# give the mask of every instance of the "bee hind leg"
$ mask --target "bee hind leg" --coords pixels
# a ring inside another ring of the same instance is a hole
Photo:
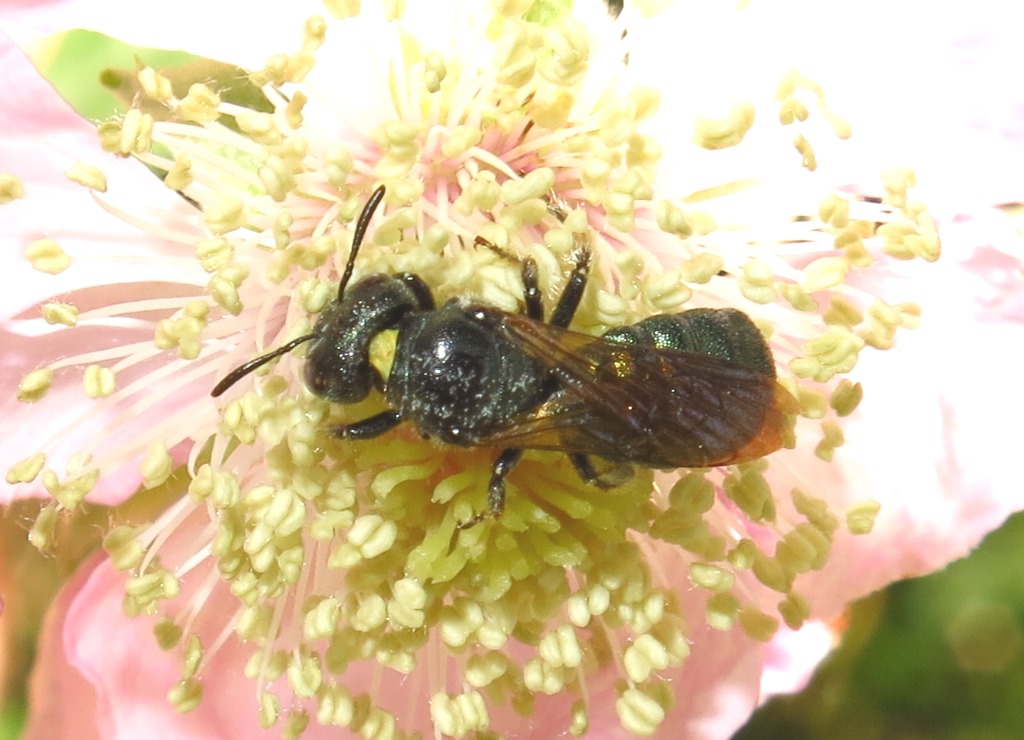
[[[626,482],[634,473],[631,465],[620,463],[612,463],[609,468],[600,472],[596,469],[588,456],[581,453],[569,453],[568,457],[582,480],[588,484],[604,489],[614,488]]]

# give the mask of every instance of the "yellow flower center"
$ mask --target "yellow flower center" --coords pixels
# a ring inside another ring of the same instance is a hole
[[[168,449],[190,437],[187,494],[148,527],[116,526],[104,541],[116,567],[128,571],[125,608],[132,614],[165,614],[155,628],[160,645],[183,651],[183,676],[169,698],[184,712],[201,702],[203,668],[227,639],[252,650],[245,674],[260,688],[260,722],[298,736],[311,719],[378,737],[412,730],[376,696],[346,682],[347,672],[371,662],[386,673],[430,672],[429,716],[438,734],[502,731],[489,716],[500,705],[529,716],[539,698],[560,693],[572,698],[564,727],[579,735],[588,727],[587,678],[600,670],[616,674],[618,719],[631,733],[652,734],[672,709],[671,674],[686,662],[695,623],[768,641],[783,622],[796,629],[808,616],[809,605],[795,585],[801,574],[824,567],[842,516],[850,532],[867,533],[877,507],[868,502],[843,514],[803,490],[773,491],[770,459],[672,475],[641,469],[612,490],[584,484],[562,453],[529,451],[507,479],[507,505],[502,517],[461,531],[457,525],[483,509],[496,450],[439,448],[407,427],[367,441],[338,441],[327,427],[364,418],[386,408],[379,393],[353,406],[333,406],[304,389],[301,348],[244,381],[217,403],[203,395],[192,403],[193,427],[177,438],[161,426],[126,450],[140,458],[144,487],[162,486],[175,471]],[[936,232],[923,208],[906,197],[911,175],[888,173],[884,205],[829,192],[788,228],[784,246],[752,230],[723,229],[694,203],[727,197],[746,183],[656,200],[654,185],[664,146],[642,130],[659,105],[658,92],[588,77],[599,32],[566,12],[532,21],[525,3],[506,3],[457,31],[458,46],[433,48],[400,20],[400,3],[388,9],[395,51],[386,72],[389,112],[364,131],[326,128],[324,90],[315,59],[331,28],[321,17],[307,21],[299,51],[275,56],[248,78],[262,104],[241,105],[209,81],[181,90],[152,68],[137,74],[143,105],[99,127],[105,148],[164,172],[164,183],[197,205],[203,238],[184,237],[208,281],[203,295],[155,300],[145,308],[173,312],[155,325],[153,346],[65,359],[27,375],[18,391],[23,402],[42,402],[55,370],[84,364],[84,392],[99,405],[137,397],[116,383],[134,353],[164,352],[173,388],[213,382],[246,360],[310,331],[316,315],[333,300],[351,242],[351,224],[378,183],[389,191],[356,264],[356,275],[408,272],[421,276],[440,302],[462,295],[509,312],[520,312],[524,300],[519,259],[536,259],[549,307],[564,283],[571,253],[585,239],[598,260],[572,329],[595,335],[649,315],[682,311],[688,302],[742,308],[763,328],[797,412],[788,444],[829,461],[843,441],[840,419],[854,411],[862,389],[844,378],[865,346],[887,349],[898,328],[916,324],[915,306],[886,303],[846,284],[847,276],[883,258],[938,257]],[[47,544],[57,510],[74,508],[120,451],[74,461],[61,481],[39,453],[10,468],[8,482],[41,481],[56,499],[36,524],[35,542]],[[798,125],[812,113],[800,96],[808,92],[840,136],[850,134],[812,82],[796,75],[780,83],[778,116],[783,125]],[[749,103],[718,119],[699,119],[692,138],[708,151],[734,147],[756,121]],[[200,636],[194,618],[202,593],[229,589],[235,609],[217,616],[226,632]],[[129,305],[83,312],[64,302],[44,306],[45,320],[70,326],[142,307]],[[73,265],[58,244],[46,241],[27,245],[25,255],[39,270],[56,273]],[[372,361],[387,376],[395,341],[393,334],[373,342]],[[67,175],[78,184],[103,192],[103,173],[81,165]],[[801,133],[793,141],[806,168],[814,169],[814,151]],[[357,16],[359,3],[331,2],[335,16]],[[657,564],[663,557],[686,568],[672,573]],[[565,219],[552,216],[552,201],[566,205]],[[19,192],[9,177],[0,186],[12,198]],[[661,269],[653,254],[672,255]]]

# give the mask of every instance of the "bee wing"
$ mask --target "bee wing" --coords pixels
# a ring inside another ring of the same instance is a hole
[[[613,461],[633,462],[653,467],[703,467],[741,462],[763,456],[781,447],[787,412],[793,401],[772,375],[747,368],[710,355],[615,342],[541,323],[517,314],[490,315],[497,330],[547,367],[559,380],[559,389],[537,409],[514,420],[487,440],[487,444],[594,454]]]

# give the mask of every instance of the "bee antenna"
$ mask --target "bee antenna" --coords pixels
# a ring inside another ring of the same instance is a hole
[[[317,337],[316,332],[299,337],[272,351],[238,366],[216,384],[211,392],[211,397],[219,397],[241,379],[276,358],[289,352],[300,345]],[[352,246],[345,270],[339,285],[338,299],[339,303],[354,270],[354,262],[362,243],[374,212],[382,200],[385,193],[385,186],[379,186],[371,195],[359,216],[354,230]]]
[[[211,397],[219,397],[239,380],[274,359],[289,352],[301,344],[317,337],[316,333],[312,333],[299,337],[268,353],[253,359],[237,367],[215,385],[211,392]]]
[[[339,284],[338,301],[340,302],[353,272],[355,260],[369,225],[370,220],[385,194],[385,188],[382,184],[372,194],[365,205],[359,217],[354,230],[352,246],[345,270]]]

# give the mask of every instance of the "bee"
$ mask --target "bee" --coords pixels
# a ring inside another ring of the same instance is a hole
[[[411,273],[367,275],[348,287],[362,241],[385,192],[382,186],[372,194],[356,223],[351,249],[335,300],[322,311],[312,331],[238,367],[217,383],[210,394],[217,398],[244,376],[308,341],[304,381],[312,393],[332,403],[349,404],[364,400],[376,387],[390,408],[365,419],[326,428],[333,437],[359,440],[377,437],[406,422],[422,435],[447,445],[498,449],[487,491],[487,508],[458,525],[462,529],[501,515],[505,504],[505,480],[527,449],[564,451],[583,481],[607,488],[618,484],[614,466],[667,469],[723,466],[764,457],[781,447],[792,397],[777,383],[772,353],[753,321],[739,310],[698,308],[671,315],[657,315],[595,337],[568,329],[586,288],[591,261],[590,249],[578,247],[566,283],[546,320],[537,262],[522,259],[523,312],[517,314],[455,298],[438,307],[430,289],[420,277]],[[369,346],[374,337],[385,330],[397,330],[393,364],[386,380],[369,360]],[[590,457],[600,458],[613,464],[612,474],[599,474]]]

